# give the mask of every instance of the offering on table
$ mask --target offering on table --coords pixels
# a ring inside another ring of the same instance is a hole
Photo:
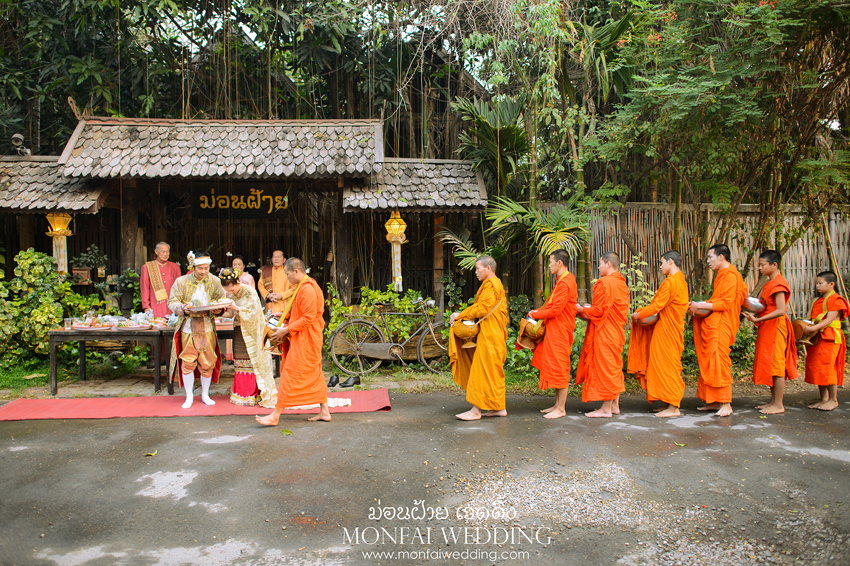
[[[72,326],[72,329],[79,330],[110,330],[114,323],[108,319],[101,317],[86,317],[85,319],[76,321]]]
[[[126,320],[121,322],[117,323],[116,328],[128,330],[148,330],[153,326],[149,323],[132,320]]]

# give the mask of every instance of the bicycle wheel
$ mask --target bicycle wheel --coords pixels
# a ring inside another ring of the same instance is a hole
[[[355,320],[344,323],[332,335],[329,344],[329,348],[332,360],[339,369],[350,375],[362,376],[378,368],[382,360],[364,356],[360,352],[360,346],[365,343],[381,343],[385,342],[383,335],[379,328],[370,322],[363,320]]]
[[[422,334],[419,338],[417,345],[417,356],[420,362],[430,371],[434,373],[441,373],[450,371],[450,366],[448,354],[448,337],[443,337],[443,332],[444,322],[432,324],[433,332],[427,327],[422,330]]]

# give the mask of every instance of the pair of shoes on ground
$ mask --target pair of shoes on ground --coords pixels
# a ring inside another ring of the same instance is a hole
[[[330,387],[334,387],[338,385],[344,388],[352,387],[355,385],[360,385],[361,382],[359,376],[352,376],[348,378],[345,382],[341,383],[339,381],[339,377],[335,374],[330,377],[327,386]]]

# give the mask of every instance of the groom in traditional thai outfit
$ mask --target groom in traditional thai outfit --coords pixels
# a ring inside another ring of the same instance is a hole
[[[215,276],[209,273],[211,259],[206,252],[200,251],[195,254],[194,272],[178,278],[171,290],[167,306],[179,317],[174,337],[170,366],[172,370],[169,381],[177,375],[186,392],[186,401],[182,408],[189,409],[193,403],[193,390],[195,378],[200,377],[202,388],[202,401],[209,406],[216,403],[208,397],[211,382],[218,382],[221,364],[221,356],[216,335],[214,318],[222,310],[214,311],[192,312],[192,296],[200,289],[204,290],[210,302],[225,298],[225,293],[219,279]]]
[[[165,242],[159,242],[155,247],[155,259],[145,263],[142,267],[140,277],[140,288],[142,307],[143,311],[150,313],[155,317],[165,317],[169,315],[168,300],[170,291],[174,283],[181,275],[181,270],[178,264],[168,261],[170,254],[170,246]],[[153,369],[154,361],[152,357],[147,369]],[[163,357],[165,349],[161,347]],[[159,361],[164,363],[164,357]]]
[[[271,337],[276,341],[282,341],[280,349],[282,355],[280,379],[276,407],[273,413],[266,416],[256,416],[256,422],[273,427],[278,424],[282,410],[288,407],[319,404],[320,408],[319,414],[307,420],[312,421],[331,421],[327,400],[327,387],[321,365],[324,319],[324,297],[317,283],[307,275],[303,262],[297,258],[288,258],[283,267],[293,291],[292,296],[285,301],[280,319],[285,322]]]

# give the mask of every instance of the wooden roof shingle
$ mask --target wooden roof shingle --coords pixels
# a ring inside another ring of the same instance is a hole
[[[79,213],[96,213],[106,196],[106,187],[94,187],[91,182],[84,179],[66,177],[62,175],[62,168],[57,164],[58,156],[19,157],[5,156],[0,158],[0,211],[18,213],[47,213],[56,212]]]
[[[369,185],[346,188],[343,197],[343,208],[349,212],[372,210],[406,210],[410,212],[425,212],[437,210],[450,211],[468,211],[485,209],[487,204],[487,194],[482,175],[472,169],[472,162],[447,160],[385,159],[382,171],[372,175]]]
[[[313,178],[346,176],[363,177],[379,171],[383,160],[383,140],[380,120],[307,120],[285,121],[209,120],[162,120],[148,119],[84,117],[80,121],[59,161],[67,177],[133,178],[190,177],[210,178],[217,177],[249,179],[277,177],[309,177]]]

